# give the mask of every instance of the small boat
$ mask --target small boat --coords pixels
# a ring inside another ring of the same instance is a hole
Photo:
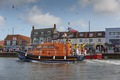
[[[27,61],[34,61],[32,60],[43,62],[68,62],[83,61],[84,59],[84,55],[75,55],[75,54],[72,50],[70,44],[70,43],[55,42],[45,42],[47,43],[40,44],[33,49],[31,50],[25,51],[27,52],[21,51],[16,51],[18,55],[18,57],[20,60]]]
[[[85,59],[96,59],[101,60],[102,58],[102,54],[100,53],[98,54],[91,54],[85,55]]]

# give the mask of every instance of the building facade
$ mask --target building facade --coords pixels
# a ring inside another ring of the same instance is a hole
[[[48,28],[38,29],[34,29],[34,25],[32,28],[31,35],[31,45],[36,45],[40,44],[44,42],[51,42],[52,40],[56,40],[58,36],[58,33],[56,28],[56,24],[54,24],[54,28]]]
[[[106,28],[106,36],[105,34],[106,43],[110,44],[114,44],[115,45],[120,46],[120,28]]]
[[[4,47],[7,49],[14,49],[19,48],[23,50],[23,48],[24,50],[28,43],[29,45],[30,42],[30,38],[26,36],[21,35],[17,34],[19,35],[7,35],[5,39],[4,40]]]
[[[120,52],[120,28],[106,28],[106,32],[105,39],[111,53],[118,52]]]
[[[65,42],[66,38],[66,37],[63,36],[66,34],[68,38],[72,41],[72,45],[78,44],[79,45],[85,45],[88,49],[89,47],[88,51],[90,49],[95,51],[93,52],[104,52],[105,46],[105,31],[98,31],[94,32],[80,32],[74,33],[64,32],[60,32],[59,35],[59,39],[58,37],[59,41]]]

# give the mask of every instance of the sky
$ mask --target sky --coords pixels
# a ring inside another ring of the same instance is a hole
[[[57,26],[57,30],[60,31],[67,31],[67,28],[70,27],[81,32],[88,32],[89,30],[89,20],[90,22],[90,31],[105,31],[105,28],[109,28],[120,27],[120,0],[0,0],[0,40],[4,40],[7,35],[10,34],[19,34],[24,35],[30,37],[31,31],[33,26],[36,28],[34,29],[47,28],[53,28],[53,25],[56,24]]]

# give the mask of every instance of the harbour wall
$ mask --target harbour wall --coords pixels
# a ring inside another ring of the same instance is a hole
[[[120,59],[120,53],[103,53],[102,55],[102,59]],[[0,57],[17,57],[17,53],[15,52],[0,52]]]
[[[0,52],[0,57],[17,57],[17,53],[15,52]]]
[[[109,53],[106,53],[102,54],[102,59],[120,59],[120,53],[111,53],[107,54]]]

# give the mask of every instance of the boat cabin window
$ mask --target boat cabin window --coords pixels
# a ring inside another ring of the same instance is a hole
[[[41,48],[54,48],[54,46],[41,46]]]
[[[36,50],[40,50],[40,48],[36,48]]]
[[[54,46],[49,46],[49,48],[54,48]]]
[[[48,48],[48,46],[40,46],[43,48]]]

